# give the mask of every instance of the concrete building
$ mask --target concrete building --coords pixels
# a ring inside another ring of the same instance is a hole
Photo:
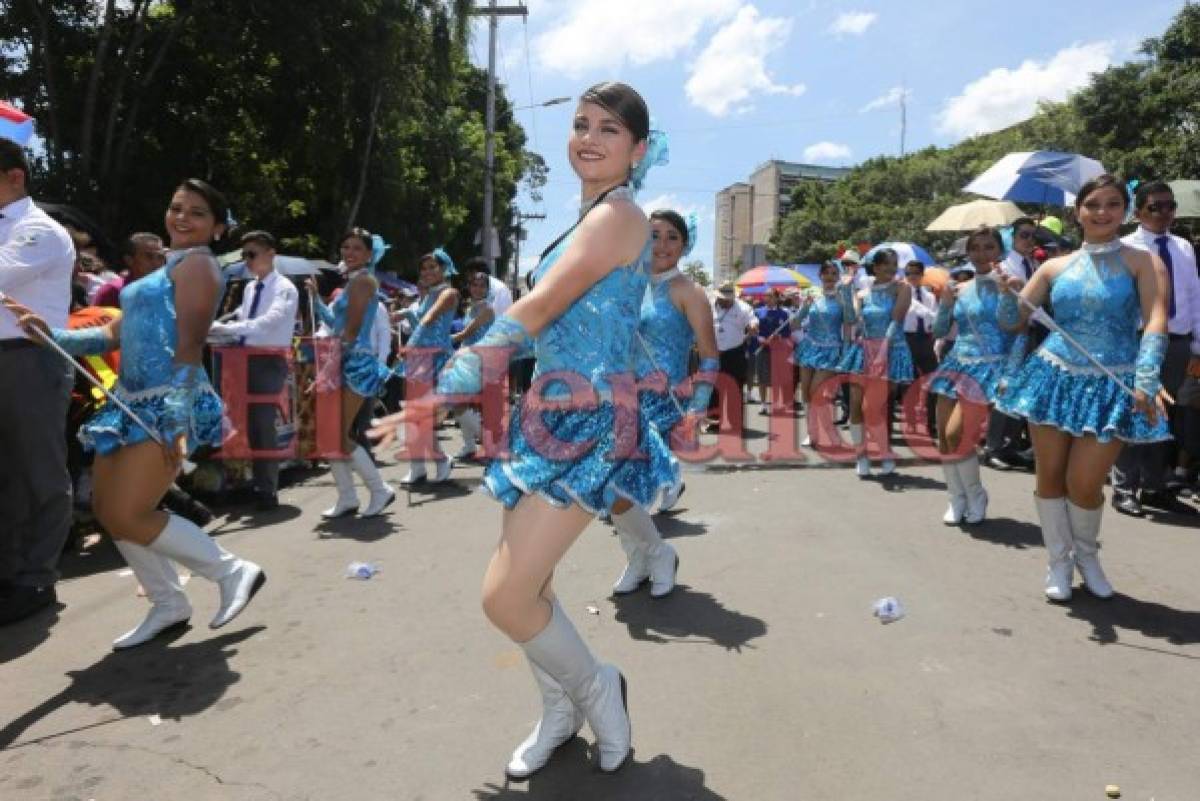
[[[717,193],[715,205],[716,231],[714,238],[714,274],[717,284],[727,280],[734,280],[740,272],[765,262],[767,245],[779,221],[791,208],[791,191],[802,181],[831,182],[840,179],[849,169],[772,160],[760,165],[750,176],[748,182],[734,184]]]

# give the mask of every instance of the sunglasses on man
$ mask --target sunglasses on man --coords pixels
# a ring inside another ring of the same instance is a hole
[[[1171,200],[1172,201],[1150,202],[1144,208],[1148,211],[1153,214],[1168,212],[1173,212],[1177,210],[1178,206],[1177,201]]]
[[[258,257],[262,253],[251,249],[245,249],[241,252],[241,256],[244,261],[250,261]]]

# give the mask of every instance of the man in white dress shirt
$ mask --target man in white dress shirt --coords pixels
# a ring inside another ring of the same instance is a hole
[[[295,330],[299,299],[298,290],[290,280],[276,271],[274,265],[276,246],[274,237],[266,231],[252,231],[242,236],[242,256],[248,271],[256,279],[247,285],[235,321],[227,323],[213,323],[211,334],[233,338],[244,347],[290,349]],[[249,357],[247,389],[250,394],[274,395],[281,392],[288,378],[286,357],[263,354]],[[250,446],[257,451],[278,449],[275,406],[266,404],[251,404],[248,416]],[[255,459],[253,465],[253,484],[258,510],[267,511],[277,507],[279,461],[272,459]]]
[[[1033,255],[1036,248],[1035,232],[1037,228],[1036,224],[1030,217],[1020,217],[1012,223],[1012,247],[1005,259],[1000,265],[1003,272],[1025,282],[1029,281],[1038,265]]]
[[[1164,182],[1155,181],[1138,186],[1134,204],[1136,217],[1140,224],[1136,231],[1122,239],[1124,244],[1157,253],[1166,268],[1168,285],[1168,346],[1161,373],[1162,388],[1175,398],[1187,375],[1190,361],[1200,360],[1200,281],[1194,249],[1188,240],[1170,233],[1177,206],[1171,188]],[[1183,447],[1194,453],[1195,443],[1184,442],[1188,437],[1195,438],[1195,411],[1184,406],[1169,409],[1175,442],[1125,446],[1112,469],[1113,505],[1119,512],[1141,517],[1144,506],[1190,516],[1200,515],[1200,509],[1180,500],[1167,490],[1166,481],[1175,447]]]
[[[746,380],[748,365],[746,347],[747,339],[758,331],[758,320],[749,304],[737,298],[734,286],[730,281],[720,286],[713,304],[713,318],[719,355],[719,371],[730,378],[738,390],[735,397],[725,397],[728,393],[718,390],[712,394],[709,409],[710,421],[715,412],[720,423],[719,409],[723,399],[725,411],[724,419],[732,426],[737,421],[737,428],[741,428],[742,414],[742,388]]]
[[[925,265],[918,260],[911,260],[904,268],[905,279],[912,289],[912,300],[904,322],[905,337],[911,353],[917,378],[937,370],[938,360],[934,349],[933,324],[937,313],[938,301],[931,289],[923,284]],[[922,399],[928,427],[931,432],[936,431],[934,397],[926,393]]]
[[[20,620],[56,603],[57,563],[71,525],[71,483],[67,467],[66,422],[72,379],[70,369],[56,353],[27,338],[9,309],[0,310],[0,625]],[[29,168],[21,146],[0,137],[0,292],[41,316],[51,327],[67,327],[75,249],[69,233],[34,204],[27,191]]]

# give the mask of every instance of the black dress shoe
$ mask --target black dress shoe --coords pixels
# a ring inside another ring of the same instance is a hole
[[[1113,508],[1118,512],[1127,515],[1140,518],[1144,516],[1144,511],[1137,498],[1132,495],[1126,494],[1114,494],[1112,501]]]
[[[1149,506],[1155,509],[1181,515],[1192,516],[1200,515],[1200,509],[1180,500],[1168,492],[1160,491],[1142,491],[1139,502],[1144,506]]]
[[[277,509],[279,505],[277,494],[261,492],[256,494],[255,501],[255,509],[258,511],[271,511]]]
[[[989,453],[984,456],[983,463],[988,467],[1000,471],[1006,471],[1011,470],[1013,466],[999,455],[994,453]]]
[[[42,610],[58,603],[54,586],[40,587],[27,587],[18,585],[13,587],[4,599],[3,604],[0,608],[0,625],[10,624],[27,618]]]

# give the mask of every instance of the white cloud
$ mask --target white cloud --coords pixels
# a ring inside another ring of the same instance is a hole
[[[643,210],[648,214],[655,210],[664,209],[674,210],[685,217],[690,214],[695,213],[701,222],[713,216],[711,208],[702,203],[691,203],[684,201],[674,193],[667,192],[640,203]]]
[[[805,161],[811,163],[845,161],[851,159],[852,151],[847,145],[828,141],[822,141],[804,148],[803,157]]]
[[[883,94],[869,102],[860,109],[860,113],[864,113],[879,109],[887,108],[896,106],[900,101],[902,97],[906,97],[911,98],[912,94],[911,90],[907,90],[900,86],[896,86],[889,89]]]
[[[1073,91],[1086,85],[1092,73],[1102,71],[1112,64],[1114,46],[1112,42],[1103,41],[1068,47],[1058,52],[1046,63],[1028,60],[1015,69],[999,67],[965,86],[961,94],[948,100],[936,119],[937,128],[941,133],[957,137],[965,137],[998,130],[1034,115],[1039,100],[1062,101]]]
[[[871,12],[846,12],[839,15],[829,28],[830,32],[840,36],[851,35],[862,35],[878,19],[878,14]]]
[[[691,47],[703,29],[732,17],[742,5],[742,0],[576,0],[551,25],[550,29],[535,38],[533,50],[542,66],[574,78],[590,71],[619,69],[627,61],[639,66],[672,59]]]
[[[716,116],[724,116],[732,111],[743,112],[750,109],[749,99],[756,94],[804,94],[804,84],[786,85],[776,83],[766,70],[766,59],[776,50],[785,45],[791,30],[792,20],[774,17],[761,18],[756,6],[747,5],[740,8],[735,17],[717,32],[691,67],[691,75],[685,87],[688,98],[695,105]]]

